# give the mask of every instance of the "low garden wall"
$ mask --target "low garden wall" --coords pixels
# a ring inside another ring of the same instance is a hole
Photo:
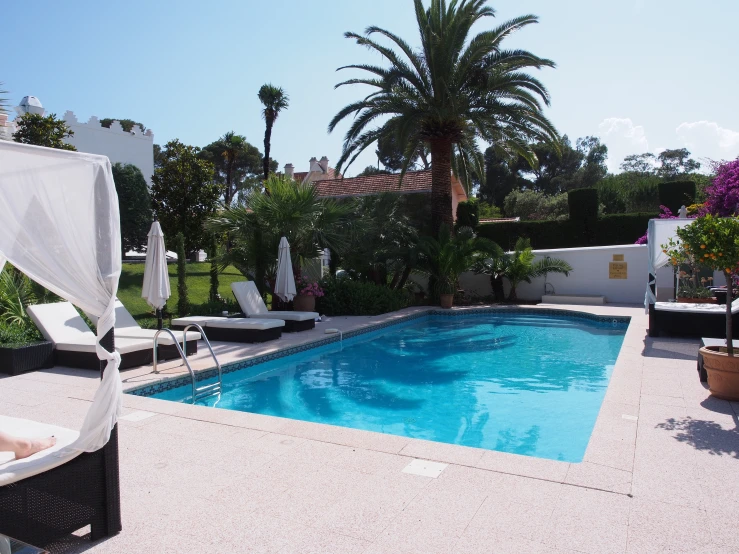
[[[568,276],[557,274],[549,274],[545,280],[553,286],[556,295],[592,295],[605,296],[608,303],[643,304],[648,275],[648,252],[646,246],[629,244],[610,246],[561,249],[535,250],[537,260],[548,256],[565,260],[574,268]],[[489,276],[466,273],[460,277],[460,286],[469,294],[483,297],[492,295]],[[533,280],[531,284],[521,283],[516,290],[518,298],[524,300],[540,300],[544,292],[545,278],[541,277]],[[668,299],[671,292],[672,272],[671,268],[663,268],[658,275],[658,283],[662,288],[659,292],[659,296]],[[506,295],[509,290],[506,283]]]

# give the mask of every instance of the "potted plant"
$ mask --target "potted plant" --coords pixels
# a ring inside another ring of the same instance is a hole
[[[712,278],[701,278],[699,274],[700,266],[692,250],[684,245],[682,241],[670,237],[667,243],[662,245],[662,252],[668,255],[670,264],[673,268],[677,282],[676,299],[678,303],[717,303],[713,293],[707,286],[712,282]]]
[[[301,276],[296,279],[296,286],[297,294],[293,301],[293,307],[295,311],[306,311],[311,312],[315,311],[315,298],[324,296],[324,292],[318,282],[307,280]]]
[[[682,241],[686,252],[693,255],[697,263],[706,268],[722,272],[726,280],[727,288],[726,313],[726,347],[704,347],[700,349],[708,376],[709,389],[714,396],[729,400],[739,400],[739,357],[734,356],[732,307],[733,295],[733,287],[739,277],[739,217],[715,217],[711,215],[706,215],[699,218],[692,224],[677,230],[677,235]]]
[[[502,254],[500,247],[493,242],[483,238],[476,237],[472,229],[468,227],[460,227],[454,235],[447,225],[442,225],[438,238],[424,237],[419,241],[419,249],[422,254],[420,269],[429,276],[429,283],[432,294],[438,298],[442,308],[449,309],[453,306],[454,295],[457,289],[457,283],[460,274],[471,269],[481,257],[496,257]]]

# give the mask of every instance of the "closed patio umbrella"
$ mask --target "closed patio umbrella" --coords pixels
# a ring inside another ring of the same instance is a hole
[[[171,294],[166,257],[166,251],[162,229],[158,221],[154,221],[148,235],[148,239],[142,295],[149,305],[156,309],[158,324],[158,329],[162,329],[162,308]]]
[[[277,273],[274,292],[278,296],[285,302],[292,301],[296,294],[296,287],[294,278],[290,253],[290,248],[286,238],[282,236],[279,245]]]

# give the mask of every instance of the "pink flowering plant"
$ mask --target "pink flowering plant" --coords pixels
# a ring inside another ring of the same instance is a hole
[[[325,293],[321,287],[318,282],[307,280],[301,276],[296,279],[296,288],[299,295],[319,297],[323,297]]]
[[[713,180],[712,185],[706,188],[707,199],[703,207],[702,214],[709,214],[720,217],[729,217],[739,215],[739,158],[731,162],[722,163],[717,169],[716,175]]]

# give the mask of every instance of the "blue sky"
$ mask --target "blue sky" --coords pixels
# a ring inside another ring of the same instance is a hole
[[[263,125],[256,91],[267,81],[284,88],[290,97],[290,108],[276,121],[271,150],[281,166],[291,161],[298,171],[307,169],[309,157],[327,155],[332,162],[339,158],[345,125],[329,136],[326,125],[338,110],[364,93],[359,87],[334,90],[333,85],[346,76],[334,70],[344,64],[381,61],[343,36],[344,31],[363,31],[369,24],[384,27],[417,43],[411,0],[325,0],[316,3],[303,0],[217,0],[210,2],[183,0],[128,0],[124,2],[64,1],[37,1],[30,10],[25,2],[12,2],[2,7],[4,53],[0,74],[13,106],[25,95],[37,95],[47,109],[60,115],[72,109],[81,121],[92,116],[134,118],[153,130],[156,144],[175,138],[201,147],[232,129],[262,149]],[[561,133],[574,138],[598,134],[610,148],[609,165],[614,170],[626,154],[687,146],[697,158],[732,159],[739,155],[739,112],[735,103],[739,82],[736,70],[735,23],[739,17],[739,1],[713,0],[698,3],[686,0],[564,0],[509,0],[490,3],[499,13],[479,29],[528,12],[540,16],[540,23],[510,38],[507,46],[526,48],[559,64],[538,75],[550,89],[553,105],[546,111]],[[354,174],[377,160],[369,151],[348,172]]]

